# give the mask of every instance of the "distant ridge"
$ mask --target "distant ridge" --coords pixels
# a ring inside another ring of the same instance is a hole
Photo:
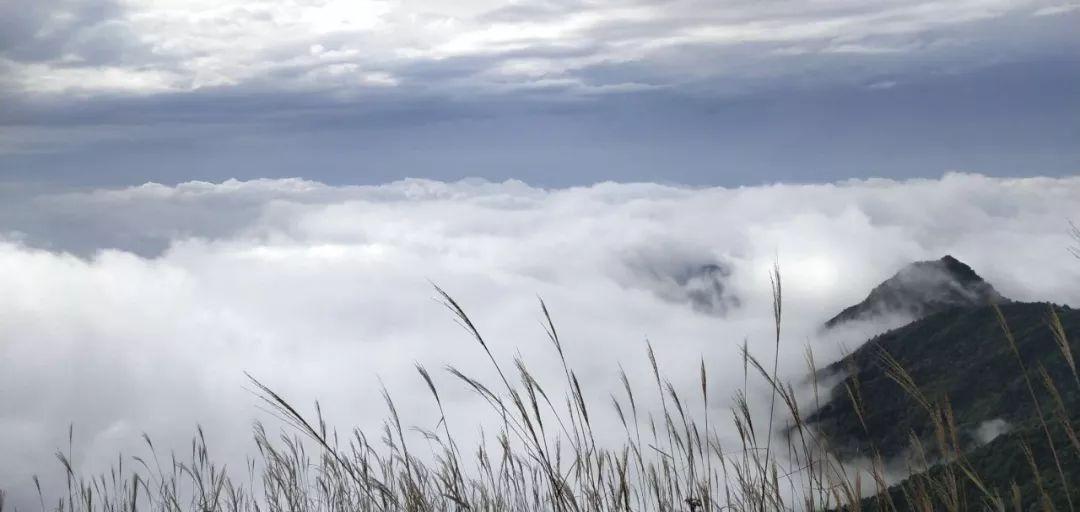
[[[914,262],[903,268],[893,276],[875,287],[863,301],[845,309],[824,323],[828,329],[849,321],[867,320],[884,315],[905,315],[915,319],[956,307],[979,307],[994,303],[1009,302],[970,267],[949,254],[937,260]]]

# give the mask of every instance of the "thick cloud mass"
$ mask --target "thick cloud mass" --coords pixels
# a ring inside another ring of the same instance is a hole
[[[19,0],[0,7],[0,69],[7,71],[0,88],[32,94],[151,94],[244,86],[258,90],[333,90],[345,95],[370,95],[399,87],[414,92],[435,88],[462,91],[524,89],[603,94],[677,86],[719,76],[736,76],[738,84],[761,83],[778,76],[802,75],[801,81],[818,81],[806,69],[825,70],[826,82],[848,77],[887,88],[897,84],[842,60],[879,63],[882,71],[902,71],[914,67],[937,66],[934,60],[948,55],[951,68],[1010,60],[1072,40],[1047,20],[1069,16],[1077,5],[1045,0],[921,0],[916,2],[831,0],[809,3],[678,0],[663,2],[590,1],[516,2],[489,0],[438,2],[427,0],[320,1],[170,0],[147,1]],[[1011,29],[1006,42],[994,34],[1004,27]],[[907,54],[922,57],[908,62],[891,57]]]
[[[822,182],[872,174],[896,178],[935,177],[945,170],[974,170],[994,176],[1070,175],[1080,159],[1077,143],[1080,69],[1080,9],[1074,0],[816,0],[812,2],[719,0],[6,0],[0,3],[0,181],[114,186],[294,176],[300,168],[307,177],[334,184],[378,184],[411,176],[452,181],[468,176],[523,179],[533,184],[564,187],[610,180],[733,186],[775,181]]]
[[[541,376],[554,372],[554,360],[540,327],[536,293],[546,300],[597,408],[617,386],[616,367],[621,362],[632,376],[645,377],[645,339],[650,339],[677,387],[693,389],[699,357],[712,369],[713,396],[728,397],[743,381],[736,347],[745,340],[763,357],[771,348],[770,267],[779,260],[786,299],[782,367],[793,380],[802,376],[804,343],[813,343],[822,364],[867,332],[849,333],[847,339],[814,339],[821,323],[907,263],[951,254],[970,265],[1010,299],[1080,303],[1080,264],[1069,255],[1068,219],[1080,219],[1080,178],[995,179],[971,174],[949,174],[938,180],[869,180],[828,184],[696,189],[646,184],[606,184],[548,191],[520,183],[401,181],[381,186],[336,187],[300,180],[199,183],[60,193],[7,189],[0,232],[0,405],[0,481],[14,493],[16,503],[33,503],[31,474],[57,475],[51,452],[67,445],[67,424],[75,422],[74,462],[84,471],[99,469],[120,451],[140,453],[139,434],[145,430],[161,446],[182,447],[197,422],[205,426],[211,446],[231,461],[252,449],[247,431],[254,418],[267,419],[243,385],[247,370],[302,405],[319,398],[334,424],[373,428],[382,416],[380,380],[394,393],[407,422],[429,426],[435,421],[424,386],[411,370],[414,360],[434,369],[449,363],[486,376],[482,356],[436,301],[429,279],[461,300],[502,360],[520,353]],[[462,386],[436,375],[459,425],[484,409]]]

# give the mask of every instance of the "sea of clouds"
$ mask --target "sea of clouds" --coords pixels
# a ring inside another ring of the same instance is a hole
[[[931,180],[860,180],[832,184],[707,188],[615,183],[551,190],[516,182],[406,180],[378,186],[332,186],[298,179],[143,185],[129,188],[66,191],[10,186],[0,189],[0,484],[17,504],[38,503],[30,476],[40,474],[48,490],[61,476],[52,452],[68,449],[68,425],[74,423],[73,459],[78,469],[92,473],[115,461],[118,453],[145,455],[140,433],[147,432],[159,448],[184,450],[197,423],[203,426],[212,451],[231,464],[254,451],[249,428],[259,418],[275,431],[283,426],[260,409],[243,376],[247,371],[300,405],[319,400],[332,425],[375,430],[385,414],[379,387],[389,388],[406,423],[431,428],[439,418],[413,362],[432,369],[454,423],[472,432],[490,415],[474,395],[439,369],[449,364],[486,378],[492,375],[481,351],[437,300],[432,283],[442,286],[466,308],[501,361],[523,356],[542,380],[557,388],[556,359],[540,324],[539,295],[547,303],[594,408],[610,408],[608,394],[620,391],[617,370],[621,363],[644,394],[651,389],[645,353],[647,339],[676,388],[696,397],[698,362],[706,362],[715,417],[727,419],[728,400],[744,382],[740,344],[770,362],[773,346],[770,269],[780,264],[784,300],[780,371],[796,384],[806,377],[805,347],[811,344],[821,365],[837,358],[882,325],[822,336],[820,324],[911,261],[952,255],[969,264],[1008,298],[1080,305],[1080,263],[1070,253],[1069,219],[1080,220],[1080,177],[1008,179],[953,173]]]

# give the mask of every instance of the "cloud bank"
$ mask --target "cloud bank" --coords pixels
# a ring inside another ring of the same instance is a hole
[[[949,174],[933,180],[862,180],[829,184],[700,189],[649,184],[604,183],[580,188],[539,189],[520,182],[406,180],[379,186],[331,186],[299,179],[184,183],[58,193],[11,187],[0,190],[4,196],[0,248],[0,476],[17,503],[35,503],[30,475],[57,475],[51,452],[67,445],[67,424],[75,422],[75,464],[90,472],[115,459],[117,451],[141,453],[139,434],[146,431],[158,445],[183,448],[196,423],[203,424],[211,445],[228,460],[244,460],[253,419],[268,419],[243,386],[247,370],[302,405],[319,398],[334,425],[375,428],[382,417],[381,383],[393,393],[406,422],[431,427],[436,419],[422,382],[411,372],[414,361],[433,369],[452,364],[482,376],[489,374],[478,351],[433,296],[434,281],[462,302],[502,360],[521,354],[542,377],[558,370],[539,324],[537,293],[549,304],[569,354],[599,408],[616,388],[618,363],[633,377],[646,377],[645,340],[650,340],[677,388],[694,389],[698,360],[705,358],[715,396],[727,398],[743,383],[738,347],[744,341],[763,358],[772,350],[769,269],[778,260],[783,274],[785,313],[781,366],[793,380],[804,374],[804,345],[811,342],[824,364],[867,332],[816,340],[821,323],[909,262],[951,254],[968,263],[1008,298],[1080,304],[1080,266],[1069,253],[1068,219],[1080,219],[1080,178],[995,179],[973,174]],[[485,417],[474,396],[443,375],[436,375],[455,421]]]
[[[828,69],[826,82],[853,73],[856,80],[869,79],[860,66],[841,63],[844,59],[878,63],[878,73],[913,68],[897,56],[919,55],[917,67],[943,57],[977,66],[1048,49],[1067,37],[1049,20],[1069,15],[1076,6],[1052,1],[1015,0],[822,2],[794,6],[783,2],[721,2],[694,0],[647,2],[558,0],[533,2],[479,0],[466,2],[398,1],[109,1],[54,0],[9,2],[1,10],[0,65],[9,72],[1,85],[32,94],[159,94],[241,86],[255,90],[325,90],[347,95],[377,95],[388,90],[497,93],[512,90],[550,91],[580,95],[616,93],[687,85],[719,77],[735,78],[734,88],[776,77],[804,74],[800,80],[813,81],[807,69]],[[896,83],[886,77],[866,84],[884,88]],[[1001,27],[1009,27],[1010,42],[1000,40]]]
[[[474,0],[453,2],[420,0],[6,0],[0,10],[0,182],[30,181],[115,187],[154,181],[171,184],[195,179],[211,181],[304,175],[328,183],[377,184],[412,176],[451,181],[472,175],[499,180],[511,176],[544,186],[573,186],[608,180],[733,186],[771,181],[828,181],[860,176],[937,177],[945,170],[972,169],[990,175],[1070,175],[1080,157],[1076,142],[1080,96],[1072,85],[1080,80],[1079,11],[1072,0],[819,0],[814,2],[682,0]]]

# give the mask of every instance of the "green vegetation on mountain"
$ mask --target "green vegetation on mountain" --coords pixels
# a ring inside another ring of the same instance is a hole
[[[1038,421],[1026,421],[1018,427],[963,455],[963,462],[980,480],[984,487],[1017,510],[1065,510],[1070,510],[1065,494],[1070,491],[1075,506],[1080,495],[1075,488],[1080,480],[1080,449],[1076,448],[1060,423],[1047,422],[1057,451],[1052,450],[1042,427]],[[877,496],[866,499],[863,504],[865,510],[918,510],[916,497],[921,490],[929,490],[944,480],[946,471],[950,471],[955,475],[963,475],[959,462],[949,462],[912,475],[888,490],[888,498]],[[958,510],[985,510],[994,508],[985,498],[984,494],[966,475],[956,479],[959,485],[957,494],[960,498]],[[1077,410],[1070,419],[1074,425],[1080,420]],[[1059,462],[1061,466],[1061,473],[1056,469]]]
[[[886,460],[909,476],[901,484],[863,502],[867,510],[915,510],[927,495],[937,495],[941,502],[955,501],[943,510],[982,510],[997,508],[988,494],[1018,510],[1071,510],[1080,500],[1075,484],[1080,481],[1080,444],[1074,428],[1080,421],[1080,384],[1072,354],[1080,352],[1080,310],[1044,303],[1003,303],[998,306],[955,307],[931,315],[875,337],[847,357],[821,371],[818,376],[842,375],[826,404],[806,420],[828,441],[830,451],[843,459]]]
[[[843,373],[847,377],[833,391],[831,399],[808,420],[831,440],[835,451],[849,457],[872,455],[875,450],[887,459],[902,454],[909,446],[909,434],[913,432],[925,441],[933,435],[929,414],[890,375],[882,355],[886,354],[902,367],[931,402],[949,401],[965,447],[977,444],[977,433],[982,423],[998,419],[1014,426],[1035,417],[1035,405],[1029,395],[1021,368],[1005,336],[993,307],[957,308],[938,313],[875,337],[847,357],[823,370],[827,374]],[[1074,354],[1079,351],[1080,311],[1043,303],[1009,303],[1000,305],[1000,310],[1016,341],[1017,348],[1031,379],[1035,380],[1042,410],[1053,411],[1053,400],[1043,387],[1039,373],[1043,369],[1056,384],[1065,406],[1072,410],[1080,410],[1080,390],[1050,328],[1050,310],[1054,307]]]

